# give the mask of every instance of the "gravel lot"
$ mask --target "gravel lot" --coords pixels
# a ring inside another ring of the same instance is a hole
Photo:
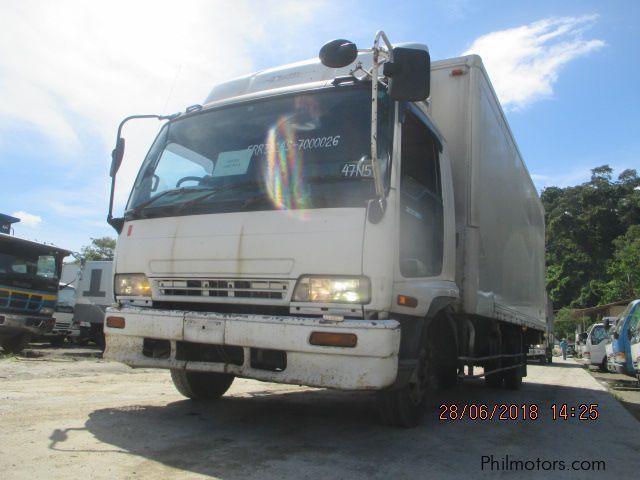
[[[481,381],[469,381],[450,391],[436,394],[420,428],[400,430],[380,426],[371,394],[355,394],[237,379],[223,400],[210,404],[187,401],[174,390],[167,371],[132,370],[123,365],[102,360],[95,349],[70,347],[55,349],[44,345],[33,347],[21,357],[0,357],[0,470],[5,479],[57,479],[88,478],[107,479],[164,478],[187,479],[213,477],[227,479],[266,478],[526,478],[635,478],[640,464],[640,423],[584,368],[571,359],[548,366],[531,365],[523,388],[518,392],[486,389]],[[536,404],[539,408],[538,420],[439,420],[439,404]],[[499,471],[481,463],[492,455],[497,464],[503,459],[540,462],[566,461],[566,470],[545,471],[543,463],[531,471]],[[596,421],[551,420],[551,404],[574,406],[597,403],[599,416]],[[573,472],[568,465],[575,460],[604,461],[606,471]]]

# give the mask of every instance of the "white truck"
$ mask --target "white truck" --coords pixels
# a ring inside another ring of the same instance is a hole
[[[57,322],[53,332],[60,331],[55,337],[69,336],[76,341],[92,341],[102,348],[104,347],[104,340],[103,327],[106,308],[114,303],[113,286],[113,277],[112,260],[83,260],[78,264],[67,264],[63,267],[61,284],[68,285],[65,290],[70,290],[65,302],[60,301],[55,316]],[[61,290],[61,298],[65,292]]]
[[[479,365],[488,385],[518,389],[526,372],[527,346],[542,343],[546,312],[544,281],[544,229],[543,208],[480,58],[474,55],[432,63],[424,45],[392,46],[382,31],[377,33],[372,50],[359,50],[348,40],[331,41],[321,49],[319,59],[264,71],[216,86],[204,103],[173,116],[131,116],[121,122],[111,164],[112,192],[108,220],[119,234],[114,264],[116,304],[107,310],[105,357],[133,366],[170,369],[176,388],[188,398],[213,399],[222,396],[236,377],[348,390],[375,390],[384,422],[401,427],[418,424],[430,386],[452,387]],[[152,117],[166,120],[140,168],[123,217],[113,217],[113,190],[125,148],[121,129],[128,119]]]
[[[78,284],[74,317],[74,324],[80,331],[80,338],[86,338],[96,343],[100,348],[104,348],[104,321],[106,309],[114,303],[113,285],[113,262],[109,260],[88,260],[83,263]]]
[[[585,333],[581,334],[581,340],[584,346],[582,354],[583,361],[588,365],[598,366],[600,370],[606,372],[607,370],[607,360],[606,349],[608,334],[603,323],[594,323]]]

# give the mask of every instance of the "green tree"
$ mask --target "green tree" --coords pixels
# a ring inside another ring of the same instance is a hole
[[[604,291],[603,298],[604,302],[612,302],[617,300],[630,299],[634,299],[640,296],[640,224],[631,225],[625,234],[614,240],[615,252],[607,270],[611,280],[603,286]]]
[[[554,337],[559,340],[565,338],[571,342],[574,340],[575,332],[578,324],[589,325],[592,321],[587,317],[574,317],[570,308],[566,307],[559,310],[554,317]]]
[[[625,170],[613,181],[613,169],[607,164],[592,169],[591,180],[580,185],[565,188],[551,187],[544,190],[541,197],[545,210],[546,232],[547,288],[555,309],[565,307],[584,308],[594,306],[608,299],[618,300],[628,298],[612,298],[620,294],[620,289],[609,284],[615,276],[620,276],[620,272],[612,270],[613,257],[618,248],[614,241],[626,232],[631,225],[640,224],[640,179],[634,169]]]
[[[87,260],[113,260],[116,243],[116,239],[109,237],[102,237],[100,238],[91,238],[91,244],[83,246],[81,250],[81,255]]]

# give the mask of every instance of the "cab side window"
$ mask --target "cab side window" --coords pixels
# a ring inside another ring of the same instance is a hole
[[[606,332],[604,328],[605,327],[600,326],[594,328],[591,334],[591,342],[594,346],[598,344],[606,338]]]
[[[430,129],[414,114],[407,112],[402,128],[401,154],[400,217],[400,270],[403,277],[426,277],[439,275],[442,269],[443,243],[443,207],[438,143]]]

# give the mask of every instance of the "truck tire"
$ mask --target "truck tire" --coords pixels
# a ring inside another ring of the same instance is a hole
[[[605,372],[605,374],[608,370],[607,365],[607,359],[606,354],[605,356],[599,366],[600,367],[598,367],[601,372]]]
[[[505,343],[507,348],[507,353],[512,354],[518,354],[521,356],[510,358],[507,362],[507,366],[519,364],[524,364],[517,368],[512,368],[503,372],[504,383],[506,388],[510,390],[519,390],[522,384],[522,380],[525,373],[525,366],[527,361],[526,352],[523,342],[523,335],[519,332],[514,332],[505,339]]]
[[[382,422],[388,426],[404,428],[412,428],[418,426],[425,411],[425,400],[430,382],[429,370],[432,358],[424,348],[420,353],[416,370],[407,384],[402,387],[378,391],[376,397],[379,412]]]
[[[498,372],[496,373],[488,374],[484,377],[486,385],[491,388],[501,388],[503,383],[504,376],[503,375],[504,372]],[[500,368],[500,364],[494,360],[491,365],[487,367],[487,370],[491,370],[495,369]]]
[[[504,378],[504,383],[506,388],[512,390],[519,390],[522,384],[523,374],[523,370],[520,366],[519,368],[510,369],[505,371],[503,376]]]
[[[26,333],[20,333],[5,339],[1,340],[1,344],[4,352],[9,353],[16,354],[21,352],[29,343],[31,338],[30,334]]]
[[[187,397],[194,400],[214,400],[220,398],[230,387],[234,379],[234,375],[212,372],[196,372],[172,369],[171,372],[171,378],[178,392]]]

